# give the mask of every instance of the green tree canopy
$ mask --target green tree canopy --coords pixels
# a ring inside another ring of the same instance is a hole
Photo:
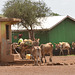
[[[33,39],[33,27],[36,25],[40,25],[38,21],[37,20],[38,17],[42,17],[49,16],[52,11],[51,12],[50,8],[47,7],[45,3],[40,1],[36,2],[34,2],[30,0],[10,0],[6,2],[3,9],[4,15],[5,16],[11,18],[20,18],[21,19],[21,23],[19,23],[19,25],[23,25],[30,33],[30,38]]]

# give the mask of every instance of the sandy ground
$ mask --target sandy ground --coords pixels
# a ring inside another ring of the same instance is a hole
[[[0,66],[0,75],[75,75],[75,56],[53,56],[53,63],[62,63],[65,65],[48,65],[44,64],[46,65],[36,66],[29,65],[27,66]],[[48,56],[47,59],[48,60]],[[48,63],[48,61],[46,62]]]

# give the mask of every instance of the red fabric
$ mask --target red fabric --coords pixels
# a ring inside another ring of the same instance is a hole
[[[23,35],[21,34],[19,34],[19,38],[22,38]]]

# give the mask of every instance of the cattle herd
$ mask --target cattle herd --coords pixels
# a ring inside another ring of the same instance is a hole
[[[12,51],[13,53],[17,53],[18,54],[19,53],[22,59],[25,59],[26,57],[27,52],[29,52],[30,55],[31,53],[31,59],[35,60],[34,61],[34,64],[37,65],[38,63],[38,58],[40,62],[40,65],[42,63],[46,63],[46,59],[45,56],[46,54],[50,55],[49,61],[52,62],[53,50],[54,47],[52,43],[50,42],[45,44],[41,44],[39,47],[39,39],[36,39],[33,41],[29,39],[25,39],[23,42],[22,41],[18,47],[18,44],[17,43],[13,43],[12,46]],[[61,52],[64,56],[64,54],[63,50],[67,50],[69,56],[70,52],[69,52],[71,48],[72,45],[72,49],[75,49],[75,41],[74,43],[73,41],[71,46],[68,42],[60,42],[58,43],[54,43],[55,45],[55,50],[61,49],[60,50],[59,56],[60,54],[61,56]],[[44,60],[43,61],[43,59],[44,59]]]

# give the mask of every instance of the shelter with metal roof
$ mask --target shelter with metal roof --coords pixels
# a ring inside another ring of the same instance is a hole
[[[15,24],[21,21],[20,19],[12,18],[8,18],[4,17],[6,18],[0,17],[0,62],[13,62],[14,61],[16,57],[15,58],[16,54],[15,56],[12,54],[12,50],[10,42],[11,44],[12,41],[12,36],[11,25],[14,24]]]

